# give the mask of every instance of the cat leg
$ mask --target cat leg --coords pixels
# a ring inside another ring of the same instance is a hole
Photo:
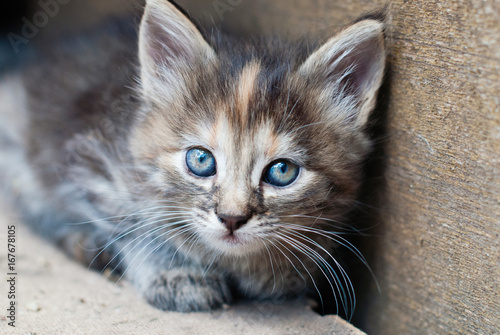
[[[161,271],[154,276],[149,278],[149,284],[142,293],[149,303],[163,310],[172,310],[181,312],[202,311],[209,311],[220,307],[225,303],[230,303],[231,299],[231,294],[224,277],[218,276],[203,276],[202,271],[196,270],[188,270],[181,268],[167,270]]]
[[[125,270],[125,275],[129,281],[131,281],[150,304],[162,310],[184,312],[207,311],[219,308],[224,304],[229,304],[232,299],[231,291],[229,287],[227,279],[224,273],[207,272],[205,268],[199,265],[179,263],[170,267],[170,257],[162,257],[168,259],[169,263],[163,264],[155,262],[156,254],[153,258],[141,264],[134,262],[128,264]]]

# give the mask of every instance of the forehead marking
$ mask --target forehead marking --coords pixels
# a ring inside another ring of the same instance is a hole
[[[278,148],[279,145],[278,138],[275,134],[270,131],[268,134],[267,138],[266,138],[268,145],[266,152],[267,157],[272,157],[276,155]]]
[[[235,96],[236,94],[235,105],[236,111],[242,123],[245,122],[248,109],[251,98],[254,93],[257,79],[258,75],[261,70],[261,68],[259,64],[255,62],[251,62],[244,67],[240,75],[239,80],[236,87]]]

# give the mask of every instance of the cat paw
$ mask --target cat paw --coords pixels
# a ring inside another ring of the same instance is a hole
[[[230,303],[231,299],[230,289],[223,278],[210,276],[203,277],[200,275],[189,274],[178,271],[166,271],[159,274],[157,278],[153,280],[144,293],[146,300],[152,305],[162,310],[184,312],[207,311],[213,310],[219,308],[226,303]]]

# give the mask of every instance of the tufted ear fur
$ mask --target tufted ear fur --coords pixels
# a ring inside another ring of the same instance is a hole
[[[335,117],[342,117],[344,121],[350,122],[359,127],[363,127],[367,122],[376,102],[376,96],[383,79],[385,69],[386,55],[384,40],[384,24],[378,20],[368,19],[354,24],[329,40],[309,57],[299,68],[299,73],[303,76],[310,79],[322,88],[325,96],[333,97],[331,104],[335,105],[333,109],[341,113]]]
[[[202,61],[207,64],[215,58],[215,52],[205,40],[193,22],[173,4],[166,0],[147,0],[145,11],[141,24],[139,43],[139,55],[141,67],[141,78],[142,86],[146,93],[151,93],[160,90],[156,95],[166,98],[173,92],[183,88],[183,82],[186,78],[186,70],[192,68],[194,63]]]

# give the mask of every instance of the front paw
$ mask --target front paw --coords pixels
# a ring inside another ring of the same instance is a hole
[[[187,273],[180,270],[171,270],[160,272],[143,293],[147,301],[154,306],[162,310],[184,312],[207,311],[219,308],[223,303],[230,303],[231,299],[231,295],[230,290],[224,278],[212,275],[203,276],[198,274]]]

